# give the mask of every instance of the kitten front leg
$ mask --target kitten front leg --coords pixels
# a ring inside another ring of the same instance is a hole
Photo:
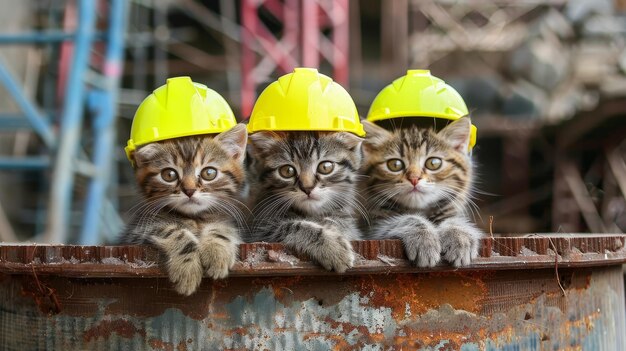
[[[479,240],[484,234],[476,228],[474,224],[463,218],[451,218],[444,221],[439,225],[439,229],[442,251],[444,259],[457,267],[469,265],[473,259],[478,256]]]
[[[214,279],[218,279],[225,278],[228,274],[229,270],[234,264],[238,256],[239,245],[241,241],[238,229],[231,225],[226,223],[213,223],[206,226],[203,230],[200,240],[200,257],[204,268],[207,274]]]
[[[393,217],[379,221],[371,234],[372,238],[377,240],[397,238],[402,240],[404,245],[407,258],[419,267],[433,267],[441,260],[441,246],[437,231],[433,224],[424,217],[417,215],[398,215]]]
[[[170,281],[174,284],[174,288],[179,294],[189,296],[197,289],[201,282],[203,275],[202,264],[198,250],[198,239],[190,230],[176,225],[171,225],[165,227],[162,231],[158,232],[151,236],[151,241],[166,255],[166,267]]]
[[[340,230],[334,225],[321,225],[312,221],[300,220],[292,220],[281,224],[276,231],[281,240],[289,248],[312,258],[326,269],[342,273],[353,266],[355,257],[351,244],[342,234]]]

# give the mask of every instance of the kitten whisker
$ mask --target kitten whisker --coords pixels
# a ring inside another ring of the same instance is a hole
[[[269,216],[265,217],[260,216],[255,218],[255,224],[252,235],[256,240],[261,240],[256,238],[264,238],[269,235],[268,231],[272,231],[276,223],[275,219],[281,218],[284,214],[291,206],[296,199],[287,199],[281,203],[279,201],[278,205],[272,206],[272,211],[275,207],[278,211],[275,211],[273,216]],[[265,225],[270,222],[269,226]]]
[[[158,197],[140,202],[132,207],[127,211],[128,216],[132,218],[133,217],[135,217],[138,212],[146,207],[149,207],[159,202],[160,201],[162,201],[165,196],[160,196]]]
[[[239,227],[244,229],[249,231],[249,229],[244,216],[240,209],[233,205],[227,202],[212,201],[213,208],[218,212],[223,214],[234,219]]]
[[[385,190],[380,192],[382,194],[372,197],[369,198],[368,201],[378,198],[378,200],[374,201],[368,209],[370,211],[376,208],[380,207],[391,199],[399,194],[403,190],[398,187],[397,188],[392,186]]]
[[[252,210],[254,213],[256,209],[259,208],[266,206],[266,203],[282,197],[286,195],[290,191],[281,191],[277,193],[276,193],[264,198],[256,204]]]
[[[367,222],[368,226],[371,224],[367,210],[364,206],[356,197],[344,195],[346,194],[340,194],[334,198],[331,198],[331,201],[337,200],[337,205],[336,209],[339,210],[343,208],[352,208],[357,211],[362,218]]]

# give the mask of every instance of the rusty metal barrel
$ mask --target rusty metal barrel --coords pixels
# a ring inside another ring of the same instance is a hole
[[[548,235],[484,238],[480,256],[470,266],[456,269],[444,263],[432,269],[415,268],[407,261],[399,241],[361,241],[352,243],[359,257],[354,268],[343,274],[328,273],[303,257],[293,256],[279,244],[245,244],[241,246],[241,259],[232,270],[229,278],[220,281],[204,280],[198,292],[188,297],[176,295],[159,263],[159,254],[147,246],[88,246],[0,245],[0,350],[13,350],[379,350],[625,350],[626,346],[624,283],[621,264],[626,261],[625,235]]]

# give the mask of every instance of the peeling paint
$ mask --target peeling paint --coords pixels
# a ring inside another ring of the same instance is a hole
[[[253,280],[235,277],[222,282],[204,282],[200,292],[189,298],[178,297],[164,280],[146,279],[93,279],[87,284],[76,285],[75,279],[47,279],[45,283],[58,290],[63,306],[75,305],[71,314],[63,312],[53,316],[42,315],[32,300],[19,294],[20,288],[30,278],[18,276],[3,277],[0,287],[0,350],[42,349],[90,349],[153,350],[334,350],[492,350],[615,350],[624,345],[624,292],[621,271],[619,267],[577,270],[564,296],[558,294],[551,272],[538,270],[513,275],[490,273],[446,273],[354,276],[314,277],[290,277]],[[535,281],[531,288],[525,288],[527,279]],[[565,277],[575,271],[563,271]]]
[[[362,258],[357,264],[361,269],[344,275],[324,272],[302,258],[289,255],[278,244],[242,245],[244,265],[234,270],[242,275],[218,281],[205,279],[197,292],[189,297],[177,295],[158,267],[138,268],[144,278],[138,278],[128,265],[156,258],[150,251],[133,247],[93,247],[64,249],[59,247],[25,248],[16,251],[0,248],[0,279],[0,350],[44,349],[49,350],[217,350],[421,350],[428,351],[615,350],[626,349],[624,282],[620,264],[624,258],[623,238],[603,237],[599,244],[588,238],[564,237],[554,241],[555,257],[548,241],[528,238],[506,238],[484,242],[482,262],[463,270],[441,269],[435,273],[411,268],[397,242],[359,242],[354,244]],[[519,262],[525,262],[536,269],[520,269]],[[555,275],[554,260],[559,262],[559,281]],[[608,259],[599,258],[607,250]],[[85,271],[90,275],[76,278]]]

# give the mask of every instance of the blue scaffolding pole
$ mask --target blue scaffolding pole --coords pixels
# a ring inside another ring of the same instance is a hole
[[[70,66],[69,74],[65,88],[65,104],[61,119],[59,144],[56,151],[56,157],[51,187],[51,195],[48,207],[48,229],[44,237],[45,242],[66,242],[68,237],[71,206],[71,200],[74,177],[74,164],[80,145],[80,137],[83,114],[83,103],[85,99],[85,89],[83,79],[89,67],[90,49],[93,43],[93,35],[95,31],[96,15],[96,1],[82,0],[78,4],[78,14],[79,18],[75,36],[75,51]]]
[[[123,0],[112,0],[108,2],[108,26],[106,32],[101,34],[95,32],[100,2],[91,0],[77,0],[78,18],[77,27],[73,32],[55,31],[15,34],[0,34],[0,44],[48,44],[73,43],[73,52],[64,92],[63,108],[56,127],[49,117],[56,111],[46,113],[25,95],[19,83],[0,60],[0,82],[19,106],[23,115],[0,118],[0,130],[29,128],[35,131],[48,149],[48,154],[18,158],[0,157],[0,170],[12,169],[16,170],[52,169],[49,200],[47,206],[47,224],[43,238],[44,242],[67,243],[73,231],[72,210],[82,209],[80,235],[75,239],[82,244],[95,244],[100,242],[100,220],[103,214],[118,216],[105,204],[110,203],[107,193],[113,161],[112,152],[114,146],[117,109],[118,86],[123,65],[124,39],[126,24],[127,2]],[[90,88],[84,80],[90,68],[91,52],[97,40],[105,40],[105,59],[101,84]],[[77,171],[90,177],[84,204],[73,204],[74,177]],[[87,112],[92,119],[92,130],[90,134],[93,138],[91,157],[87,157],[82,142],[86,136],[82,134],[83,119]]]
[[[124,51],[124,37],[126,24],[127,2],[123,0],[112,0],[110,6],[110,16],[104,72],[104,90],[93,90],[89,97],[89,106],[95,111],[94,128],[94,148],[93,162],[95,167],[100,170],[92,179],[88,191],[79,244],[90,245],[98,244],[100,240],[98,235],[100,227],[100,220],[106,198],[107,187],[110,183],[111,171],[115,163],[113,153],[116,134],[115,129],[115,121],[117,114],[117,104],[119,81],[123,67]]]

